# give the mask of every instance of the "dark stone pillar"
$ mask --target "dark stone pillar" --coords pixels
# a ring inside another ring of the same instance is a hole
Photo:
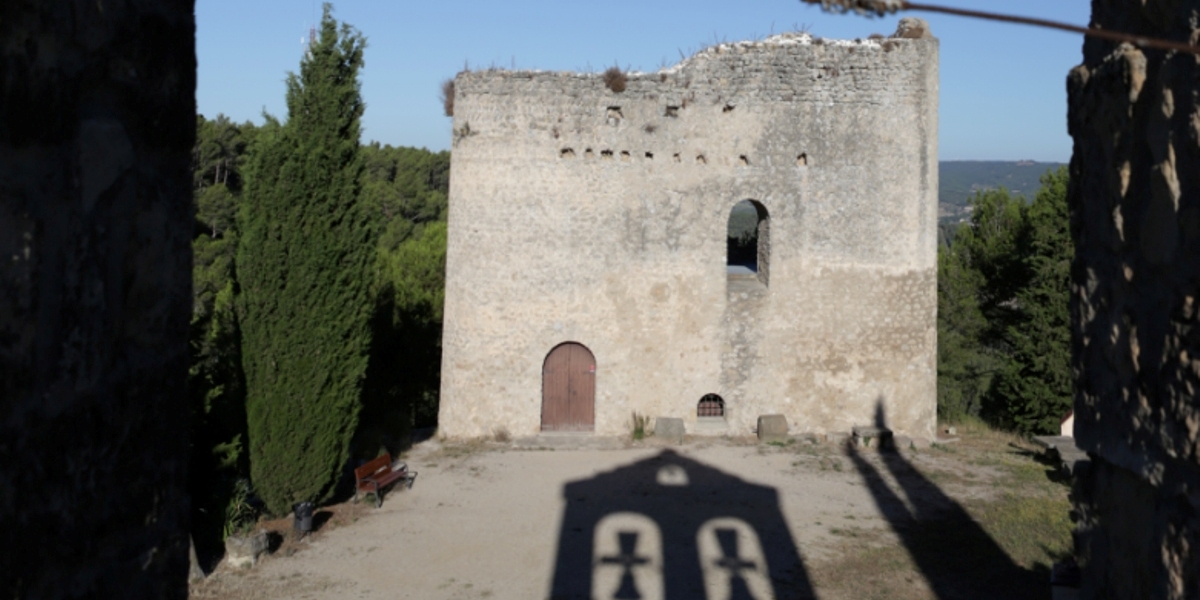
[[[1079,518],[1075,546],[1084,570],[1083,598],[1200,598],[1200,326],[1200,64],[1196,56],[1137,48],[1091,39],[1084,42],[1084,61],[1069,76],[1069,128],[1074,141],[1069,198],[1077,254],[1072,274],[1072,310],[1077,442],[1092,457],[1092,466],[1077,479],[1073,497]],[[1093,26],[1195,44],[1200,36],[1200,0],[1093,1]]]
[[[193,1],[189,0],[3,0],[0,5],[0,594],[7,598],[185,598],[188,567],[188,504],[186,484],[188,406],[184,392],[191,297],[191,150],[195,128],[195,73]]]

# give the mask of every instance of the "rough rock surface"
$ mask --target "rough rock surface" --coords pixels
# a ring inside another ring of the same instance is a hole
[[[30,0],[0,2],[0,524],[0,588],[7,598],[185,598],[189,546],[186,483],[188,407],[184,393],[191,298],[191,150],[195,129],[194,3],[144,0],[38,2]]]
[[[1076,377],[1075,434],[1078,446],[1092,455],[1092,466],[1079,474],[1074,495],[1079,516],[1076,544],[1084,576],[1082,598],[1200,598],[1200,371],[1200,332],[1197,299],[1200,294],[1200,68],[1196,57],[1089,39],[1084,44],[1084,62],[1069,75],[1069,128],[1074,141],[1069,198],[1077,254],[1072,271],[1073,354]],[[1197,0],[1133,2],[1093,1],[1093,27],[1195,43],[1200,4]]]

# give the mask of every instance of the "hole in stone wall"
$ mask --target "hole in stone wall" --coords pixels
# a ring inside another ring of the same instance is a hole
[[[707,164],[707,160],[705,156],[702,154],[700,154],[696,156],[695,162],[698,164]]]
[[[648,160],[653,160],[655,155],[651,152],[645,152],[644,157]]]
[[[584,154],[585,158],[590,159],[594,157],[594,153],[592,149],[591,148],[587,148]]]
[[[631,155],[629,151],[621,151],[620,156],[621,156],[621,160],[626,162],[630,161],[631,157]]]
[[[563,148],[560,152],[560,158],[575,158],[575,151],[571,148]]]
[[[728,113],[734,110],[735,106],[729,103],[725,104],[722,110],[723,113]]]
[[[739,165],[743,166],[747,166],[749,165],[749,161],[747,155],[743,154],[744,155],[739,155]]]
[[[675,153],[674,152],[673,157],[674,162],[678,163],[681,162],[681,157],[680,153]]]
[[[609,106],[607,109],[607,121],[609,125],[617,126],[623,118],[623,114],[621,111],[621,107],[617,106]]]
[[[643,131],[648,134],[652,134],[657,130],[657,126],[653,124],[647,124],[643,127]]]
[[[678,112],[680,108],[679,106],[667,106],[664,113],[664,116],[673,118],[678,116]]]
[[[601,153],[601,158],[604,159],[612,159],[613,157],[613,151],[611,150],[602,150]]]
[[[697,406],[697,417],[725,417],[725,402],[718,394],[706,394],[700,400]]]
[[[806,153],[801,153],[797,158],[797,166],[807,166],[807,157]]]

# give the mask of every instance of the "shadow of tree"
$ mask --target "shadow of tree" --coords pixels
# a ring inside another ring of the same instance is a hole
[[[736,600],[779,598],[815,598],[809,578],[780,507],[776,489],[753,484],[667,449],[655,456],[564,486],[563,494],[567,504],[563,514],[550,596],[553,600],[582,599],[690,599],[714,597]]]
[[[880,450],[879,455],[884,466],[903,492],[904,498],[892,489],[881,473],[857,449],[850,447],[847,454],[864,481],[881,511],[930,585],[938,599],[1000,599],[1049,597],[1049,569],[1026,569],[1015,563],[1005,551],[962,506],[933,483],[900,454],[892,450]],[[881,401],[876,408],[875,426],[887,428]]]

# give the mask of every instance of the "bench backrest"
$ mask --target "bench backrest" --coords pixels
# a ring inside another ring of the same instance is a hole
[[[392,462],[390,453],[386,453],[355,469],[354,473],[357,481],[376,474],[382,471],[386,474],[391,472],[391,466]]]

